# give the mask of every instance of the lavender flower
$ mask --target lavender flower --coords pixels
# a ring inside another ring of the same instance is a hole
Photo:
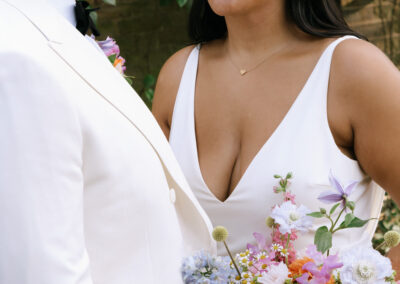
[[[229,257],[222,257],[212,256],[204,251],[200,251],[194,255],[186,258],[184,260],[181,270],[182,277],[185,284],[200,284],[207,283],[211,284],[224,283],[229,283],[231,278],[235,277],[235,271],[231,268],[230,263]]]
[[[320,194],[318,198],[321,202],[328,204],[337,203],[337,202],[341,202],[343,207],[345,207],[346,203],[347,200],[350,195],[355,187],[358,183],[357,181],[351,183],[345,187],[342,186],[338,180],[333,174],[334,173],[330,172],[329,180],[330,180],[331,185],[335,190],[336,191],[329,190],[331,191],[326,191]]]
[[[114,54],[118,57],[120,53],[120,50],[118,45],[117,45],[115,40],[109,37],[107,37],[107,39],[103,41],[99,41],[97,42],[100,47],[106,55],[108,57]]]

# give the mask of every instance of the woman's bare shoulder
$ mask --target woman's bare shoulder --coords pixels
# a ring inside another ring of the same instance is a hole
[[[165,63],[160,71],[157,81],[153,102],[152,112],[166,135],[169,134],[169,128],[171,123],[173,110],[182,75],[188,58],[195,45],[191,45],[180,50],[171,56]]]
[[[342,97],[342,101],[346,103],[350,107],[360,109],[363,104],[365,107],[372,106],[378,101],[384,100],[389,101],[395,96],[400,95],[400,73],[398,69],[384,53],[376,46],[364,40],[352,39],[348,39],[339,44],[333,54],[331,70],[331,83],[335,85],[332,87],[337,90],[336,94]],[[358,111],[354,109],[351,111]]]
[[[332,59],[332,73],[338,75],[344,85],[350,88],[363,88],[367,91],[371,85],[378,86],[382,85],[387,80],[400,75],[399,71],[395,65],[391,61],[380,49],[371,43],[363,40],[355,39],[349,39],[340,43],[335,50]]]

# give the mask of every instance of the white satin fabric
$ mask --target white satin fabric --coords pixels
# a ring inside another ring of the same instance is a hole
[[[215,245],[210,236],[212,225],[191,191],[167,141],[150,112],[133,89],[102,54],[69,23],[42,0],[0,0],[0,128],[0,284],[86,284],[181,283],[180,268],[183,257],[203,248],[215,252]]]
[[[195,86],[200,45],[193,49],[185,67],[175,105],[170,136],[170,143],[192,189],[214,225],[222,225],[228,228],[229,234],[228,242],[233,253],[245,249],[246,243],[254,243],[253,232],[265,233],[270,238],[270,229],[265,226],[265,219],[270,215],[272,206],[282,202],[282,196],[273,193],[273,186],[277,185],[277,180],[272,177],[276,174],[284,175],[289,172],[295,173],[291,189],[296,196],[298,204],[303,204],[314,211],[318,211],[320,207],[331,208],[317,200],[320,193],[331,188],[328,177],[331,169],[341,182],[345,184],[355,180],[360,182],[350,199],[356,202],[357,206],[355,212],[356,216],[365,219],[379,217],[384,195],[384,191],[375,184],[361,169],[358,162],[345,156],[336,145],[329,127],[327,116],[327,93],[332,55],[336,46],[344,40],[353,37],[347,36],[336,40],[326,48],[305,85],[281,123],[255,157],[237,186],[225,202],[221,202],[211,193],[203,179],[199,166],[195,133],[194,108]],[[335,250],[348,246],[370,242],[378,222],[374,219],[367,227],[336,232],[333,244]],[[325,223],[319,218],[310,232],[300,236],[294,246],[300,249],[313,242],[313,237],[316,229]],[[219,254],[226,254],[224,246],[218,246]]]

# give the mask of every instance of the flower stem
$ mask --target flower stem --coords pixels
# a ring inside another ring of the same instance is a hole
[[[237,272],[240,279],[241,279],[241,275],[237,265],[227,245],[225,241],[223,241],[225,247],[228,253],[229,257],[230,257],[235,268]]]
[[[345,210],[346,208],[346,207],[345,205],[343,209],[342,209],[334,223],[332,225],[330,229],[330,233],[331,231],[332,233],[336,231],[337,230],[334,230],[335,227],[341,216]]]
[[[289,247],[289,243],[291,234],[288,234],[287,239],[286,245],[285,250],[286,248],[285,262],[288,267],[288,255],[289,251],[288,249]]]
[[[328,217],[331,222],[332,226],[331,224],[331,227],[329,231],[333,234],[332,235],[337,231],[340,230],[340,227],[336,229],[335,228],[335,227],[346,208],[346,203],[343,208],[339,214],[336,220],[334,221],[336,222],[332,222],[332,219],[329,215]],[[327,251],[327,256],[329,256],[330,252],[329,248]]]
[[[386,244],[384,240],[383,242],[376,247],[375,250],[377,250],[385,246]]]
[[[331,222],[332,228],[334,225],[334,223],[330,215],[326,215],[329,220]]]

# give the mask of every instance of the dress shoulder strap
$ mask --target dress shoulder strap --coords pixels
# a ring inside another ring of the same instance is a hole
[[[181,79],[177,95],[175,101],[171,124],[170,135],[170,142],[176,138],[174,137],[182,137],[183,133],[186,129],[185,124],[193,113],[194,97],[198,65],[199,52],[201,47],[202,46],[198,45],[193,48],[187,60]]]
[[[313,73],[314,73],[315,78],[310,78],[314,81],[318,81],[318,85],[324,89],[318,90],[321,91],[326,91],[327,93],[329,81],[333,55],[336,48],[340,43],[348,39],[358,39],[357,37],[353,36],[344,36],[342,37],[337,39],[330,43],[321,56],[317,65]]]
[[[338,45],[345,40],[350,39],[359,39],[354,36],[344,36],[335,40],[328,45],[320,57],[318,62],[309,78],[307,83],[303,90],[306,94],[304,95],[308,98],[306,100],[309,107],[313,104],[322,111],[326,111],[326,106],[328,90],[331,68],[332,62],[332,58],[335,50]]]

